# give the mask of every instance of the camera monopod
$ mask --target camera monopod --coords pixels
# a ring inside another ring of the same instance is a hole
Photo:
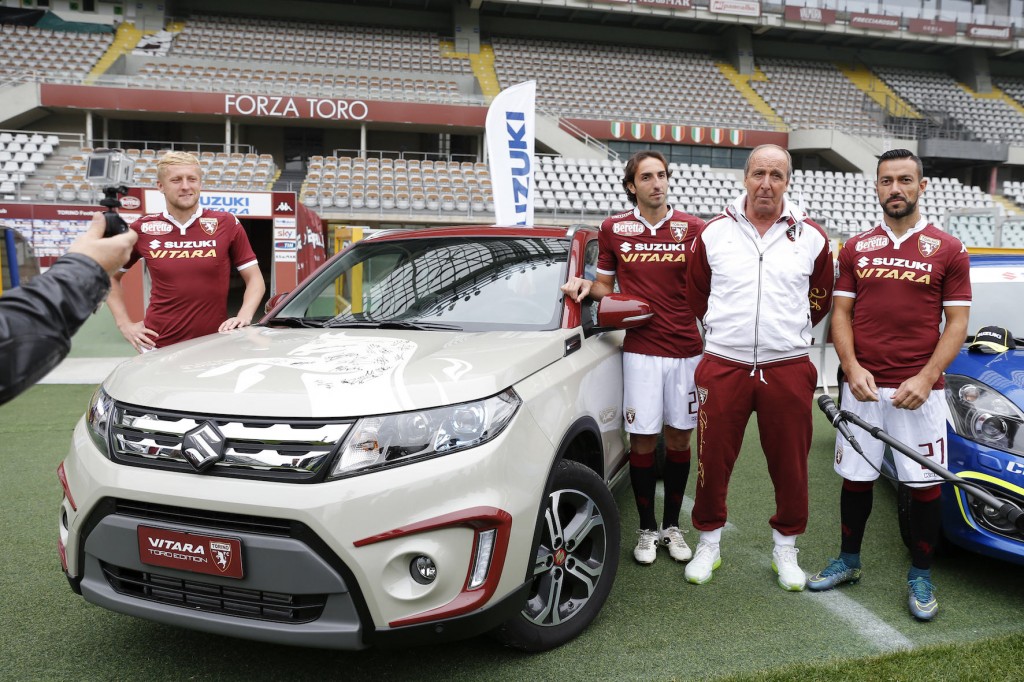
[[[968,495],[975,498],[995,511],[997,516],[1005,519],[1016,526],[1019,531],[1024,532],[1024,511],[1014,503],[998,499],[978,484],[964,479],[950,472],[900,441],[888,434],[879,427],[875,426],[846,410],[839,410],[830,396],[822,394],[817,401],[819,407],[833,425],[850,444],[859,455],[864,456],[863,451],[845,422],[851,423],[864,430],[877,440],[882,442],[938,475],[943,481],[958,487]]]
[[[117,213],[115,209],[120,208],[121,204],[118,195],[127,193],[128,189],[126,186],[117,186],[115,187],[105,187],[104,190],[105,197],[98,203],[107,209],[103,214],[106,221],[106,225],[104,237],[111,237],[126,232],[129,228],[127,224],[121,216]]]

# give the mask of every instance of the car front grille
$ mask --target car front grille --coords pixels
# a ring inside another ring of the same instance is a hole
[[[313,621],[321,616],[328,596],[322,594],[296,595],[248,589],[209,583],[197,580],[185,580],[155,573],[133,570],[101,562],[103,573],[109,585],[118,593],[155,602],[214,613],[284,623],[304,623]]]
[[[192,472],[196,471],[182,453],[182,442],[186,435],[209,422],[224,436],[223,457],[207,470],[207,474],[269,479],[282,481],[305,482],[319,478],[351,427],[353,420],[328,420],[306,419],[274,420],[245,417],[211,416],[146,408],[116,403],[111,420],[109,444],[111,457],[118,463],[176,469]]]

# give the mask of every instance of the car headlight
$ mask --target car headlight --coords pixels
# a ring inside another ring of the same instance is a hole
[[[1024,422],[1024,413],[998,391],[975,379],[959,375],[947,375],[945,379],[945,392],[955,432],[962,437],[993,448],[1024,456],[1024,448],[1017,437],[1019,428]]]
[[[349,432],[339,456],[331,470],[330,479],[365,473],[387,467],[406,464],[475,447],[491,440],[499,435],[511,420],[522,401],[513,390],[509,389],[499,394],[483,400],[439,408],[390,415],[361,418]]]
[[[107,438],[110,422],[113,412],[113,399],[100,387],[94,393],[89,404],[86,416],[86,422],[89,434],[94,444],[104,455],[108,455],[108,442]]]

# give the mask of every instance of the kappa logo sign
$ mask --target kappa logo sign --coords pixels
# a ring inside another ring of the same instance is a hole
[[[278,204],[275,210],[279,212],[291,213],[293,209],[287,202],[283,201]]]

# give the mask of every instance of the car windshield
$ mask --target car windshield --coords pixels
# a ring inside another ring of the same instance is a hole
[[[568,241],[546,238],[500,237],[491,238],[423,237],[400,240],[369,240],[360,242],[304,286],[267,324],[273,326],[450,330],[474,331],[551,329],[559,327],[561,298],[559,284],[564,281],[570,246]]]

